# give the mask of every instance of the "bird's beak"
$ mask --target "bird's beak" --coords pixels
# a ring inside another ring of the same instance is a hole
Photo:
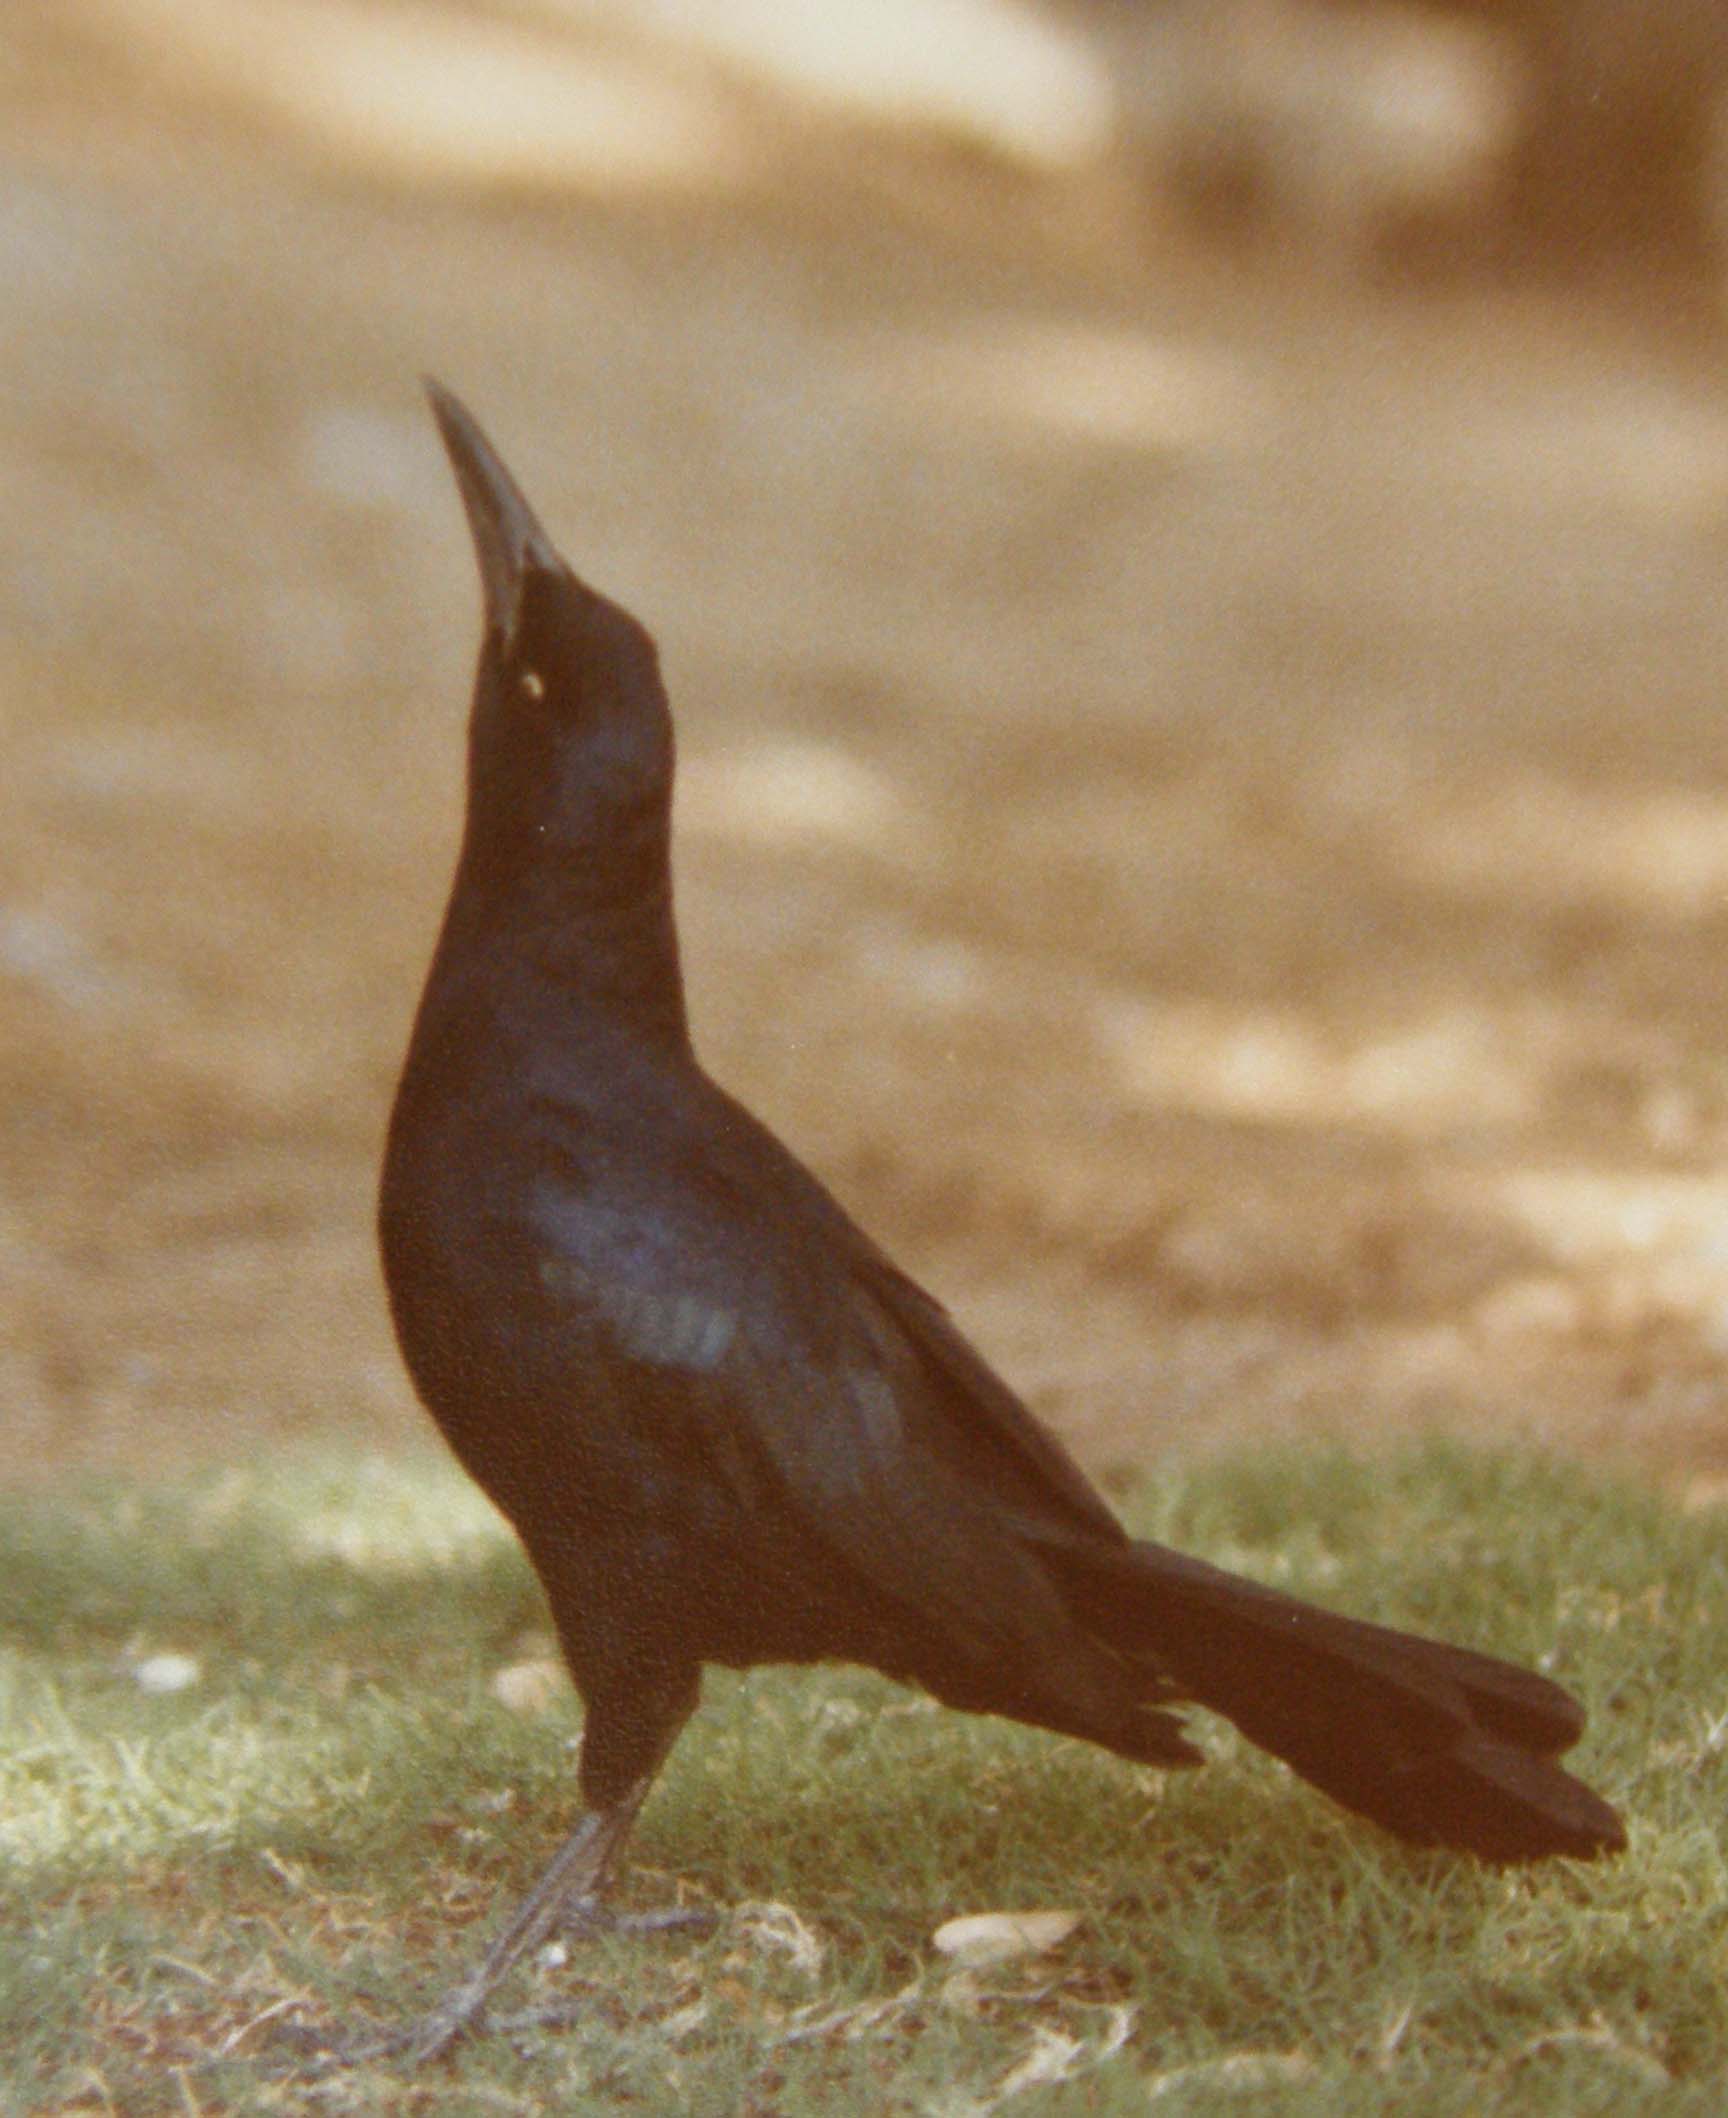
[[[456,477],[474,541],[482,583],[487,627],[498,632],[507,646],[513,644],[520,615],[523,587],[530,568],[561,572],[564,564],[544,528],[474,417],[453,393],[428,376],[425,388]]]

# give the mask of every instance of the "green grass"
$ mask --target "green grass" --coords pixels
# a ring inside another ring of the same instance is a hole
[[[270,2045],[271,2009],[350,2023],[400,2019],[470,1963],[508,1900],[529,1883],[570,1812],[578,1709],[565,1697],[537,1719],[499,1705],[488,1682],[546,1622],[532,1581],[503,1529],[441,1457],[395,1463],[295,1459],[143,1489],[116,1484],[0,1505],[0,2111],[37,2112],[615,2111],[700,2114],[1257,2113],[1718,2112],[1728,2105],[1728,1553],[1719,1516],[1683,1514],[1642,1489],[1527,1460],[1436,1448],[1384,1461],[1288,1451],[1185,1473],[1122,1499],[1142,1529],[1351,1609],[1541,1661],[1586,1696],[1593,1718],[1580,1763],[1632,1818],[1632,1851],[1619,1863],[1504,1873],[1404,1849],[1344,1816],[1218,1729],[1213,1770],[1165,1779],[1060,1739],[945,1713],[856,1671],[716,1677],[643,1818],[626,1895],[734,1907],[708,1939],[608,1940],[519,1973],[505,2006],[588,1997],[574,2029],[476,2042],[409,2080],[385,2066],[312,2082]],[[929,1937],[957,1912],[1072,1909],[1083,1922],[1058,1950],[985,1970],[955,1969]],[[198,1682],[155,1696],[136,1681],[141,1658],[169,1651],[197,1658]]]

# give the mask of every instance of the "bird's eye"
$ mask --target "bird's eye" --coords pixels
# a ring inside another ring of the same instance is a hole
[[[522,673],[520,690],[529,700],[537,702],[545,697],[545,683],[539,672],[530,668]]]

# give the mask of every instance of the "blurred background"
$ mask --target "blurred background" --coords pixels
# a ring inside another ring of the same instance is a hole
[[[1532,1433],[1708,1486],[1728,1469],[1728,726],[1728,16],[1714,0],[1048,0],[6,0],[0,61],[0,1477],[255,1453],[301,1435],[393,1446],[423,1432],[388,1338],[369,1225],[380,1129],[452,859],[477,590],[463,522],[416,380],[434,370],[473,404],[580,568],[659,634],[681,724],[680,891],[701,1047],[952,1307],[1095,1468],[1277,1431]]]

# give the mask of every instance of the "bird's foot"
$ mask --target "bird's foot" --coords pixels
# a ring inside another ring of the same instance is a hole
[[[559,1918],[559,1932],[574,1938],[655,1935],[670,1933],[709,1934],[718,1926],[718,1915],[710,1909],[672,1905],[632,1912],[619,1910],[602,1898],[590,1897],[573,1901]]]
[[[314,2026],[298,2026],[293,2040],[315,2054],[308,2063],[320,2073],[391,2058],[416,2066],[444,2055],[460,2038],[497,2026],[489,2016],[488,2001],[513,1968],[565,1926],[579,1934],[629,1930],[658,1931],[692,1922],[684,1914],[613,1917],[603,1902],[617,1855],[649,1783],[645,1776],[610,1806],[586,1810],[535,1885],[493,1941],[481,1963],[428,2014],[382,2036],[348,2039],[321,2034]]]
[[[386,2060],[402,2060],[414,2067],[443,2056],[461,2037],[485,2032],[490,2026],[485,1995],[460,1985],[427,2014],[384,2032],[350,2036],[308,2021],[278,2023],[271,2042],[302,2055],[305,2072],[322,2076]]]
[[[277,2024],[272,2042],[302,2054],[305,2070],[319,2076],[392,2059],[415,2067],[440,2058],[465,2037],[563,2029],[575,2026],[591,2011],[591,2000],[568,2000],[530,2009],[502,2012],[489,2007],[491,1984],[476,1976],[458,1985],[427,2014],[383,2032],[351,2037],[303,2020]],[[597,1895],[573,1900],[558,1916],[558,1932],[573,1939],[712,1933],[719,1916],[704,1908],[669,1906],[639,1911],[619,1911]]]

